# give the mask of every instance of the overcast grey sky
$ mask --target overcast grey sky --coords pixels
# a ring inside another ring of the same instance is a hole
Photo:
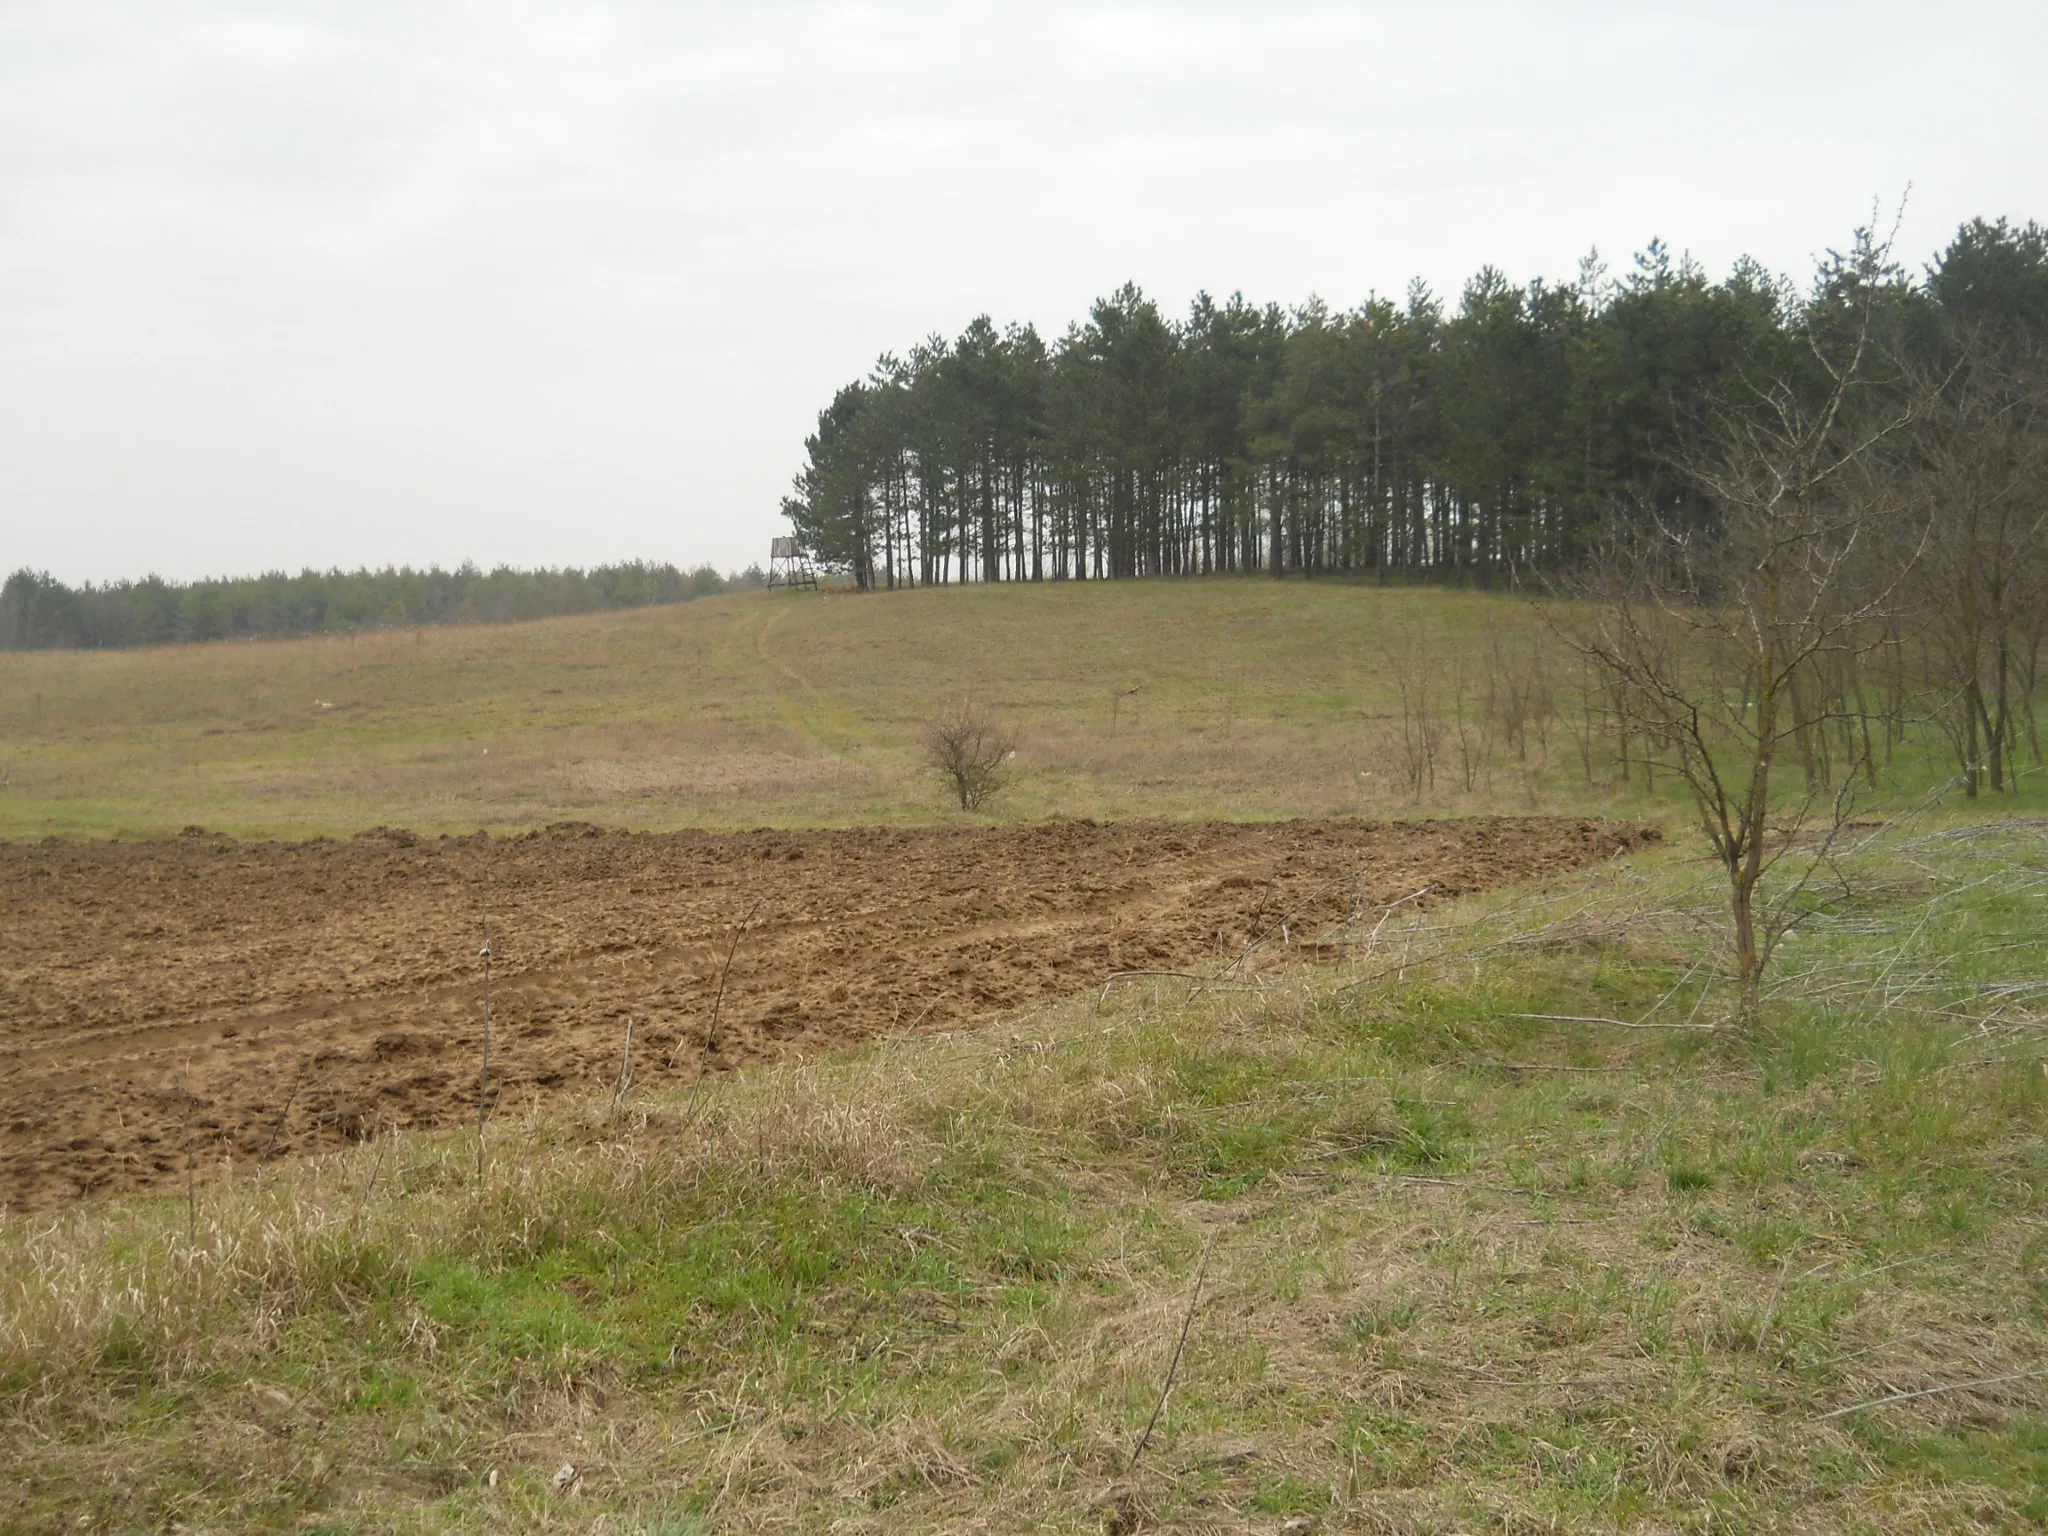
[[[493,3],[237,4],[0,0],[0,570],[30,563],[70,581],[365,563],[587,563],[635,556],[733,566],[761,558],[815,411],[878,355],[987,312],[1056,332],[1128,277],[1178,313],[1196,290],[1347,306],[1421,276],[1448,295],[1485,261],[1516,278],[1569,277],[1590,245],[1617,267],[1654,235],[1721,272],[1743,252],[1795,274],[1912,185],[1900,249],[1917,264],[1973,214],[2048,218],[2048,8],[2038,4],[1704,3],[1018,5]]]

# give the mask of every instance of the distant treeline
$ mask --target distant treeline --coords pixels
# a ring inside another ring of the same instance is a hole
[[[1972,221],[1922,273],[1864,271],[1851,256],[1832,256],[1801,286],[1743,260],[1720,282],[1655,242],[1617,279],[1589,257],[1574,281],[1517,285],[1487,266],[1448,307],[1418,281],[1400,303],[1380,297],[1341,312],[1313,299],[1292,310],[1200,295],[1179,321],[1127,284],[1050,342],[1031,327],[976,319],[955,342],[936,335],[841,390],[821,414],[785,513],[805,550],[866,586],[1260,570],[1386,572],[1477,583],[1573,564],[1606,517],[1631,514],[1699,521],[1711,515],[1694,482],[1675,463],[1704,422],[1756,406],[1767,383],[1826,393],[1813,339],[1879,284],[1899,364],[2038,348],[2048,332],[2048,233],[2038,226]]]
[[[414,625],[513,621],[674,603],[764,583],[759,567],[725,576],[707,564],[688,571],[672,564],[635,562],[595,567],[525,570],[502,566],[486,572],[468,562],[451,571],[407,568],[286,572],[179,583],[156,577],[73,588],[29,568],[15,571],[0,588],[0,649],[116,648],[222,639],[303,635]]]

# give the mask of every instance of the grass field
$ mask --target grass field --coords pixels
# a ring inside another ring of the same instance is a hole
[[[1560,720],[1518,744],[1496,730],[1469,787],[1449,737],[1423,809],[1609,809],[1666,820],[1666,848],[1428,912],[1368,911],[1342,927],[1336,965],[1200,965],[1211,981],[1142,976],[964,1030],[555,1113],[504,1114],[485,1136],[392,1134],[346,1152],[246,1171],[195,1193],[0,1219],[0,1527],[27,1530],[745,1531],[2006,1532],[2048,1524],[2048,827],[2037,790],[1973,808],[1940,801],[1915,763],[1827,874],[1770,975],[1755,1027],[1735,1027],[1718,878],[1673,800],[1617,787]],[[938,820],[947,813],[914,761],[916,722],[953,692],[986,696],[1025,736],[1021,778],[999,816],[1257,816],[1408,809],[1400,691],[1450,677],[1476,711],[1495,654],[1541,626],[1512,598],[1242,583],[720,601],[605,620],[133,655],[6,657],[0,690],[6,836],[209,827],[304,834],[393,821],[431,832],[579,817],[644,826]]]
[[[668,608],[513,626],[448,628],[116,653],[31,653],[0,657],[0,836],[164,834],[191,823],[246,836],[336,835],[383,823],[428,832],[515,828],[573,818],[652,829],[936,820],[946,807],[917,762],[920,722],[963,695],[983,701],[1022,737],[1017,786],[996,808],[1004,817],[1329,814],[1413,806],[1396,752],[1402,679],[1421,679],[1439,704],[1461,682],[1476,734],[1479,697],[1495,653],[1562,693],[1578,679],[1531,604],[1481,594],[1245,580],[940,589],[871,596],[751,593]],[[1563,732],[1491,758],[1468,794],[1447,739],[1428,805],[1532,809],[1535,797],[1602,804]]]

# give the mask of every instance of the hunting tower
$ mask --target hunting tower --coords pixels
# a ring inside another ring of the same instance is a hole
[[[795,536],[778,536],[771,539],[771,554],[767,584],[769,588],[816,589],[818,584],[815,572],[808,558],[799,549]]]

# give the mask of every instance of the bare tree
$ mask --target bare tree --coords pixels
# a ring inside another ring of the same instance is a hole
[[[1397,743],[1399,765],[1412,799],[1419,802],[1425,789],[1435,789],[1435,767],[1444,742],[1445,725],[1431,698],[1432,665],[1429,659],[1412,650],[1400,663],[1396,678],[1401,707],[1400,732]]]
[[[1007,785],[1017,743],[1015,737],[998,727],[984,707],[964,700],[944,714],[928,720],[923,728],[926,763],[948,783],[964,812],[978,809]]]
[[[1913,435],[1902,478],[1913,498],[1912,522],[1925,548],[1913,581],[1914,610],[1936,717],[1951,740],[1967,795],[1975,798],[1984,779],[1995,792],[2010,786],[2009,760],[2024,728],[2040,752],[2032,705],[2044,627],[2048,622],[2048,391],[2039,360],[1977,336],[1951,336],[1945,349],[1956,362],[1923,369],[1920,384],[1929,404]]]
[[[1858,761],[1836,776],[1825,749],[1830,727],[1853,759],[1869,752],[1860,666],[1894,608],[1912,554],[1886,542],[1885,481],[1876,471],[1877,451],[1911,418],[1891,380],[1877,381],[1874,328],[1886,271],[1885,248],[1863,237],[1852,259],[1847,303],[1809,322],[1802,359],[1719,408],[1678,462],[1711,514],[1704,526],[1689,526],[1655,510],[1614,526],[1591,562],[1581,594],[1590,600],[1566,636],[1605,678],[1643,757],[1682,779],[1727,878],[1736,975],[1744,1018],[1753,1018],[1763,971],[1794,910],[1792,901],[1847,821]],[[1806,871],[1769,906],[1759,905],[1759,883],[1777,859],[1803,847]],[[1792,793],[1780,758],[1796,751],[1805,782]]]

